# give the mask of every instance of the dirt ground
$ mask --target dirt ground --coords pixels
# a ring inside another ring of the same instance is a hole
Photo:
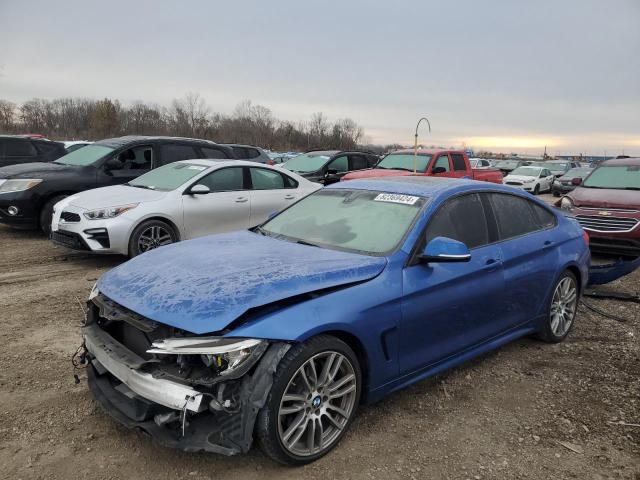
[[[593,299],[589,302],[626,319],[624,323],[604,318],[581,308],[573,331],[563,344],[549,345],[525,338],[445,374],[420,383],[376,405],[362,408],[345,440],[330,454],[312,465],[296,469],[276,465],[255,448],[247,456],[227,458],[210,454],[190,454],[159,447],[147,439],[114,423],[93,401],[84,379],[76,386],[70,359],[80,341],[81,306],[98,276],[124,259],[66,252],[35,233],[14,231],[0,225],[0,479],[119,479],[123,478],[186,479],[325,479],[414,478],[445,479],[594,479],[615,478],[640,480],[640,305]],[[640,291],[640,271],[610,286],[619,291],[634,292]]]

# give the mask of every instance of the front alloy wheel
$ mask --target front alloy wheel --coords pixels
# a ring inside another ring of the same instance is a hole
[[[324,455],[337,444],[349,425],[356,411],[360,396],[361,374],[355,354],[344,342],[329,336],[320,336],[293,348],[282,360],[274,377],[274,383],[265,408],[261,411],[256,428],[260,446],[270,456],[281,463],[296,464],[308,463]]]
[[[175,232],[171,225],[161,220],[150,220],[142,223],[132,233],[129,243],[129,256],[133,257],[159,247],[174,243],[178,240]]]

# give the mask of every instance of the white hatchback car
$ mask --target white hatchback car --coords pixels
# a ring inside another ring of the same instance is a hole
[[[542,192],[551,191],[555,177],[549,169],[535,166],[522,166],[517,168],[503,178],[503,184],[519,188],[532,193],[536,195]]]
[[[321,188],[321,184],[313,183],[296,174],[269,166],[241,160],[184,160],[157,168],[123,185],[105,187],[86,191],[67,197],[55,205],[52,223],[51,238],[54,243],[76,250],[122,254],[132,257],[160,246],[205,235],[249,228],[263,223],[271,214],[279,211],[301,198]]]

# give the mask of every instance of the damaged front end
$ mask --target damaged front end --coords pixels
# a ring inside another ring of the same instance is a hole
[[[87,323],[82,329],[88,364],[88,382],[93,395],[108,413],[125,426],[143,431],[164,445],[188,451],[206,451],[230,455],[247,452],[251,446],[253,429],[257,414],[264,405],[272,384],[272,376],[278,364],[291,345],[283,342],[268,342],[264,340],[225,337],[195,336],[185,331],[149,320],[114,302],[95,290],[88,303]]]

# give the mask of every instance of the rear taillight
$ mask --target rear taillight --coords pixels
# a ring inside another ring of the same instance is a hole
[[[583,239],[586,245],[589,246],[590,241],[588,232],[587,232],[583,230]]]

